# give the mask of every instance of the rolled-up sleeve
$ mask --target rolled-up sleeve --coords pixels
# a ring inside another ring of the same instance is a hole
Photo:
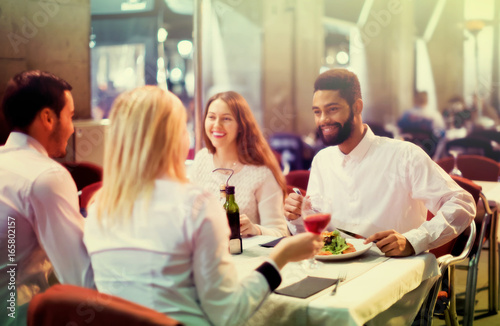
[[[407,153],[406,158],[408,163],[406,166],[407,181],[412,192],[411,197],[424,201],[426,208],[435,215],[430,221],[426,221],[418,228],[407,232],[403,234],[413,246],[416,254],[442,245],[456,237],[468,227],[474,218],[476,213],[476,205],[471,194],[462,188],[444,171],[435,163],[422,151],[415,151],[411,154]]]

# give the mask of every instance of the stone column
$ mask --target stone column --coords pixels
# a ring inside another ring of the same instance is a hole
[[[90,118],[90,64],[89,60],[90,8],[90,0],[1,0],[0,5],[0,97],[2,97],[5,90],[6,82],[15,74],[25,70],[38,69],[51,72],[67,80],[73,87],[73,94],[75,102],[75,119],[82,119]]]
[[[431,61],[436,90],[438,110],[442,111],[451,97],[455,95],[463,95],[464,61],[463,45],[464,39],[463,23],[464,17],[464,4],[463,0],[457,0],[455,1],[447,1],[442,15],[436,28],[432,38],[428,41],[428,50]]]
[[[322,22],[323,12],[323,1],[294,0],[294,1],[280,0],[264,2],[263,27],[263,70],[262,88],[264,108],[264,129],[266,136],[279,132],[295,132],[306,135],[314,129],[314,122],[311,112],[311,107],[313,91],[313,83],[319,72],[323,55],[324,35]]]
[[[375,1],[365,24],[361,28],[361,38],[365,47],[367,66],[367,88],[361,92],[370,92],[370,103],[364,107],[364,121],[383,124],[391,122],[405,110],[412,107],[414,83],[414,27],[413,2],[397,0],[384,0],[382,1]]]
[[[491,104],[496,110],[500,115],[500,1],[497,0],[494,4],[494,10],[495,14],[493,24],[494,24],[493,43],[493,53],[492,76],[492,85],[491,100]]]

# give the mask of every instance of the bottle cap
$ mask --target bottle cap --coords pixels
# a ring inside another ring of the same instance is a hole
[[[226,194],[230,195],[231,194],[235,194],[235,187],[233,186],[227,186],[225,192],[226,190]]]

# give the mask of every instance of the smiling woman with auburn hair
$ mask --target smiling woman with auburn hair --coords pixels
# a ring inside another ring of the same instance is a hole
[[[236,201],[240,209],[241,235],[264,235],[283,236],[288,234],[283,208],[284,197],[286,193],[286,183],[274,154],[263,136],[247,102],[240,94],[232,91],[215,94],[207,101],[204,122],[202,129],[206,148],[197,153],[191,169],[191,179],[197,184],[214,193],[219,193],[220,185],[225,184],[228,175],[219,171],[211,172],[217,168],[225,168],[235,170],[228,184],[235,186]]]

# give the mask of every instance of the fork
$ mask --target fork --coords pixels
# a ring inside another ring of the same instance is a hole
[[[347,273],[348,272],[343,271],[341,272],[340,272],[338,277],[337,280],[337,281],[334,285],[334,287],[330,295],[335,295],[340,282],[342,282],[346,279]]]

